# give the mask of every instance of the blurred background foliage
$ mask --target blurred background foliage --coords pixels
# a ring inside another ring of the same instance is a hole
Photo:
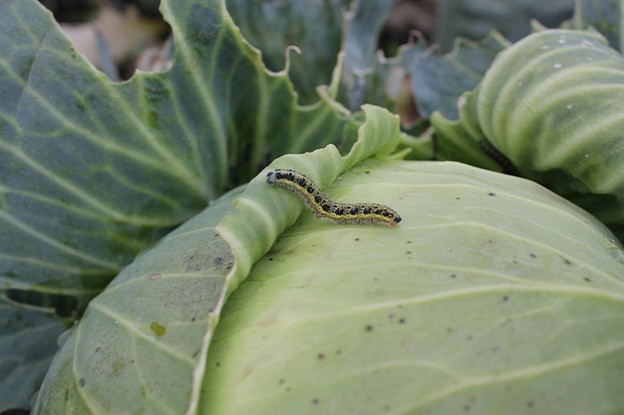
[[[573,16],[574,0],[557,0],[547,3],[535,0],[482,0],[467,2],[459,0],[386,0],[362,1],[350,0],[304,1],[290,1],[226,0],[228,10],[246,38],[262,51],[264,63],[273,71],[281,71],[290,59],[289,73],[303,104],[315,102],[318,98],[316,87],[329,83],[341,49],[348,55],[355,36],[364,46],[353,46],[362,50],[351,52],[353,62],[346,62],[347,71],[350,64],[362,70],[399,55],[402,47],[418,39],[426,45],[436,44],[437,52],[447,52],[452,49],[458,37],[478,41],[494,30],[512,42],[530,33],[532,18],[549,27],[556,27]],[[171,57],[170,29],[158,10],[159,0],[40,0],[54,15],[80,51],[99,69],[115,80],[129,79],[137,69],[150,72],[167,68]],[[402,78],[395,75],[385,87],[399,95]],[[343,94],[342,98],[350,109],[357,109]],[[287,46],[296,46],[300,53],[286,51]],[[408,118],[414,114],[403,114]]]

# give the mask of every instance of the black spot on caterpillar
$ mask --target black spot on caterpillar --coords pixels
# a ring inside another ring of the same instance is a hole
[[[402,220],[396,211],[384,205],[368,203],[343,204],[334,202],[328,199],[318,188],[313,182],[303,175],[291,170],[278,170],[267,172],[266,180],[268,184],[279,186],[290,190],[296,193],[314,210],[316,217],[320,218],[323,217],[328,218],[337,223],[379,224],[384,223],[394,227]]]

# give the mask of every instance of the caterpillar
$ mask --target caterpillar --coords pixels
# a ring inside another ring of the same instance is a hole
[[[384,223],[395,227],[402,220],[396,211],[384,205],[367,203],[344,204],[331,201],[324,195],[314,183],[305,176],[292,170],[286,170],[278,169],[273,171],[268,172],[266,178],[267,183],[288,189],[298,194],[314,211],[317,218],[325,217],[330,219],[337,223],[380,224]]]

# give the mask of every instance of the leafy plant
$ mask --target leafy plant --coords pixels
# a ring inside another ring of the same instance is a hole
[[[620,132],[624,129],[624,118],[619,110],[624,82],[624,56],[607,46],[606,39],[596,33],[565,30],[547,30],[530,35],[499,55],[484,77],[479,87],[464,97],[465,103],[459,121],[448,121],[438,113],[432,117],[432,123],[441,133],[441,141],[445,141],[444,132],[448,131],[448,142],[451,148],[456,143],[463,149],[471,144],[477,153],[479,140],[486,140],[509,158],[524,176],[537,180],[591,210],[622,237],[624,229],[624,178],[621,161],[624,154]]]
[[[402,47],[394,59],[379,58],[374,46],[392,1],[258,4],[204,0],[162,1],[161,10],[173,29],[173,66],[163,73],[139,73],[126,83],[111,83],[75,53],[52,19],[34,0],[0,2],[0,92],[0,275],[5,295],[0,312],[0,409],[29,408],[30,397],[46,374],[32,407],[33,413],[392,413],[526,413],[619,413],[623,407],[624,329],[624,255],[619,240],[594,216],[545,188],[539,182],[590,210],[617,233],[622,222],[618,99],[622,94],[622,57],[601,35],[581,29],[598,26],[616,48],[618,24],[599,26],[602,6],[579,4],[565,31],[540,28],[514,45],[496,33],[481,42],[462,40],[451,55],[439,56],[422,42]],[[294,194],[266,185],[266,171],[287,167],[304,173],[337,201],[387,203],[404,217],[397,228],[334,224],[316,218]],[[399,117],[367,101],[395,110],[404,106],[408,90],[432,127],[418,138],[401,131]],[[66,324],[53,310],[37,308],[61,303],[80,321],[59,338],[59,352],[53,341]],[[304,60],[283,50],[290,43],[302,50]],[[449,8],[442,28],[461,16]],[[271,73],[245,37],[261,48]],[[509,166],[525,179],[497,173]],[[335,24],[321,27],[314,23],[332,18]],[[567,17],[564,0],[555,6]],[[342,21],[340,7],[352,8]],[[500,10],[515,11],[511,1]]]

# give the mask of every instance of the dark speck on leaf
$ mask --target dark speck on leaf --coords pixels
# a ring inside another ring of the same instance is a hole
[[[398,320],[399,324],[404,324],[406,321],[406,319],[404,318],[402,318]]]
[[[365,329],[368,333],[369,332],[373,331],[373,326],[369,324],[370,325],[366,325]]]
[[[319,404],[319,400],[318,398],[314,398],[312,401],[313,406],[314,405],[318,405]]]
[[[537,255],[533,253],[531,253],[528,255],[532,258],[537,258]]]
[[[492,196],[490,197],[496,196],[496,193],[492,192],[488,192],[488,196]]]
[[[318,353],[317,358],[319,360],[323,360],[325,357],[324,353]]]
[[[502,299],[504,301],[508,301],[509,299],[509,297],[507,296],[503,296]]]
[[[564,264],[570,266],[572,265],[572,262],[571,261],[567,259],[563,259]]]
[[[592,282],[592,280],[590,278],[586,277],[582,278],[584,279],[584,281],[588,282]]]
[[[79,383],[80,387],[84,387],[86,384],[86,379],[84,378],[80,378]]]

